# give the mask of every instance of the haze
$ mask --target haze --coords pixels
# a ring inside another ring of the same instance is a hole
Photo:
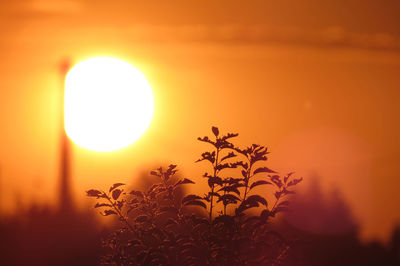
[[[131,182],[141,171],[147,171],[161,163],[177,163],[183,173],[200,181],[203,168],[193,163],[205,147],[195,139],[208,134],[212,125],[216,125],[224,132],[238,132],[243,143],[260,143],[269,146],[271,167],[282,172],[294,171],[305,179],[302,186],[306,188],[311,176],[317,176],[326,190],[336,187],[342,194],[360,225],[362,237],[385,239],[399,220],[400,154],[399,130],[400,68],[400,2],[395,0],[379,1],[297,1],[293,0],[281,1],[114,1],[111,7],[109,1],[73,1],[20,1],[0,1],[0,195],[2,212],[12,213],[20,201],[23,205],[32,202],[55,205],[57,188],[60,79],[58,71],[60,61],[65,58],[77,61],[94,56],[115,56],[134,63],[151,83],[155,99],[154,118],[146,134],[136,144],[114,153],[95,153],[73,146],[73,186],[76,201],[87,205],[84,191],[94,186],[105,187],[114,182]]]

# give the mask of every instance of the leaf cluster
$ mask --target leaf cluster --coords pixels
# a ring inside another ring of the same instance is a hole
[[[159,182],[154,184],[146,191],[125,191],[125,185],[121,183],[113,184],[108,191],[88,190],[86,194],[99,200],[94,207],[100,209],[103,216],[115,215],[125,225],[104,241],[110,252],[103,259],[104,263],[124,265],[277,265],[289,248],[287,241],[269,227],[269,220],[278,213],[287,209],[289,203],[285,198],[294,192],[292,188],[303,179],[292,179],[293,172],[283,176],[264,165],[268,152],[266,147],[255,144],[242,149],[230,142],[239,134],[229,133],[221,136],[218,127],[212,127],[213,138],[206,136],[197,140],[210,144],[213,150],[204,152],[196,162],[207,162],[210,170],[203,175],[208,185],[208,192],[202,195],[188,194],[180,201],[176,201],[176,190],[183,185],[195,183],[186,177],[175,182],[173,176],[177,173],[176,165],[171,165],[165,169],[161,167],[150,173],[159,178]],[[256,187],[268,186],[273,189],[273,201],[269,202],[265,196],[254,193]],[[191,213],[197,209],[203,210],[203,212]]]

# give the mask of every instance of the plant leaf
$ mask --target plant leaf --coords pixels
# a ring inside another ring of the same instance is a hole
[[[116,189],[112,191],[112,196],[114,200],[117,200],[121,194],[122,192],[122,190],[118,189]]]
[[[223,180],[219,177],[211,177],[213,176],[209,177],[208,182],[209,187],[211,187],[216,184],[217,184],[221,186],[222,186],[223,182]]]
[[[88,197],[94,197],[98,198],[103,197],[103,198],[107,196],[105,195],[104,194],[104,193],[98,190],[91,189],[91,190],[86,191]]]
[[[216,192],[208,192],[208,197],[212,198],[210,197],[212,196],[216,196],[218,198],[222,197]]]
[[[231,158],[236,157],[236,154],[233,152],[229,152],[228,154],[221,159],[221,162],[227,159]]]
[[[279,176],[280,175],[274,175],[270,177],[270,179],[274,184],[280,188],[284,185],[283,184]]]
[[[282,194],[282,192],[280,191],[276,191],[274,195],[276,199],[279,199]]]
[[[154,170],[153,169],[150,173],[151,175],[160,177],[160,173]]]
[[[200,141],[209,143],[215,146],[215,142],[212,141],[206,136],[202,138],[200,137],[197,139]]]
[[[246,210],[250,208],[257,207],[259,207],[259,203],[256,201],[248,201],[246,198],[246,200],[242,202],[236,210],[236,213],[240,213],[239,214]]]
[[[276,173],[276,172],[266,167],[261,167],[259,168],[255,170],[254,170],[253,174],[255,175],[255,174],[263,172],[270,173]]]
[[[249,196],[246,200],[246,201],[251,202],[253,201],[256,202],[263,204],[265,206],[267,206],[267,202],[266,199],[258,195],[253,195]]]
[[[298,178],[300,179],[296,179],[289,181],[287,185],[288,187],[291,186],[297,185],[299,183],[304,179],[302,178]]]
[[[156,188],[160,186],[160,184],[154,184],[149,188],[148,193],[150,193],[156,189]]]
[[[253,182],[250,187],[251,190],[253,188],[260,185],[272,184],[270,182],[263,180],[260,180]]]
[[[217,191],[224,191],[229,193],[232,192],[237,193],[235,194],[240,195],[240,190],[239,192],[238,187],[242,186],[242,184],[234,184],[234,185],[222,187],[222,188]]]
[[[197,200],[191,200],[193,201],[189,201],[185,203],[185,206],[192,205],[200,206],[206,209],[207,208],[205,203]]]
[[[175,169],[177,166],[178,165],[170,164],[169,167],[170,168],[166,171],[171,171]]]
[[[260,219],[265,222],[269,217],[271,214],[271,212],[267,209],[266,209],[262,211],[260,215]]]
[[[217,202],[223,201],[224,204],[227,205],[225,204],[236,203],[238,201],[240,201],[240,199],[236,196],[232,194],[227,194],[223,195],[219,198]]]
[[[244,178],[248,177],[247,176],[247,172],[244,170],[242,170],[241,173]]]
[[[116,204],[117,207],[120,211],[123,206],[125,201],[126,200],[119,200],[121,201],[117,201]]]
[[[132,190],[129,194],[137,196],[143,198],[143,193],[140,191]]]
[[[288,180],[290,177],[294,172],[291,172],[287,174],[284,178],[284,183],[286,184]]]
[[[236,137],[240,134],[234,133],[228,133],[228,134],[222,137],[223,142],[224,141],[230,138]]]
[[[116,216],[117,213],[115,211],[111,210],[105,210],[104,213],[100,213],[104,216],[114,215],[115,214]]]
[[[114,184],[110,187],[109,192],[113,191],[115,189],[120,186],[125,185],[124,183],[116,183]]]
[[[220,171],[227,168],[233,168],[232,166],[234,165],[227,163],[223,164],[219,164],[214,168],[217,169],[219,171]]]
[[[195,195],[191,194],[186,196],[182,199],[182,204],[186,203],[186,202],[200,199],[200,200],[204,199],[202,197]]]
[[[213,134],[217,137],[218,137],[219,133],[219,129],[218,128],[213,126],[212,129]]]
[[[179,180],[174,186],[175,187],[179,185],[186,184],[190,184],[190,183],[194,184],[194,182],[192,180],[185,178],[183,180]]]

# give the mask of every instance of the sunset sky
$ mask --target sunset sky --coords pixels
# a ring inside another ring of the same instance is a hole
[[[209,135],[211,126],[218,126],[222,132],[236,132],[240,134],[237,143],[244,145],[255,143],[267,145],[270,151],[269,166],[282,173],[294,171],[305,179],[298,189],[306,188],[313,177],[317,176],[327,192],[337,188],[350,207],[364,239],[385,239],[400,220],[400,155],[399,126],[400,102],[400,4],[398,0],[372,1],[351,0],[321,1],[218,0],[190,1],[131,0],[125,1],[21,0],[10,1],[0,0],[0,206],[2,212],[12,212],[17,204],[42,203],[55,205],[58,180],[61,80],[59,73],[59,63],[68,58],[75,63],[94,56],[118,57],[133,64],[146,76],[153,90],[155,105],[154,117],[146,133],[133,145],[116,152],[98,153],[73,146],[73,188],[77,202],[89,204],[84,191],[90,188],[104,188],[115,182],[130,182],[141,173],[162,164],[177,163],[182,174],[201,183],[205,165],[193,164],[201,152],[209,148],[195,139],[199,136]]]

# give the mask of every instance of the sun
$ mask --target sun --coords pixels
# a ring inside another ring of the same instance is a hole
[[[77,64],[67,74],[65,81],[64,115],[66,135],[79,146],[92,150],[104,152],[118,150],[130,145],[134,142],[143,134],[150,124],[153,115],[154,103],[151,87],[142,73],[127,62],[115,58],[105,57],[89,58]]]

